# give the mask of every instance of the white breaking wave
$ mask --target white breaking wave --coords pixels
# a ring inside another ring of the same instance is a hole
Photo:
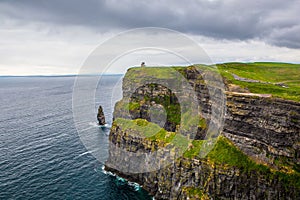
[[[110,129],[111,127],[111,125],[110,124],[100,125],[96,122],[90,122],[87,124],[93,127],[101,127]]]
[[[77,156],[80,157],[87,154],[91,153],[92,152],[88,151],[83,153],[79,155]]]
[[[126,182],[127,182],[128,185],[134,188],[135,191],[138,191],[143,187],[137,183],[129,181],[121,177],[120,177],[114,173],[110,172],[105,170],[105,166],[104,165],[101,167],[102,173],[103,173],[107,175],[110,175],[116,177],[119,181]]]
[[[88,124],[93,127],[99,127],[99,124],[95,122],[89,122]]]
[[[78,157],[79,157],[83,156],[87,154],[91,154],[97,150],[92,150],[94,151],[89,151],[79,154]]]

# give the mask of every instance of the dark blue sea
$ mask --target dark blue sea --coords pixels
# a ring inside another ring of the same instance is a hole
[[[103,162],[91,155],[82,142],[77,130],[73,119],[72,96],[75,77],[0,77],[0,199],[101,199],[106,200],[119,199],[152,199],[142,188],[135,184],[126,182],[125,180],[103,171]],[[95,98],[96,106],[102,104],[109,125],[112,121],[113,103],[122,95],[118,87],[115,97],[111,98],[112,89],[119,86],[121,76],[102,76],[102,86],[97,89]],[[94,145],[98,145],[105,158],[107,151],[107,145],[108,135],[99,128],[96,123],[96,115],[82,121],[88,132],[96,137]],[[86,98],[83,93],[82,99]]]

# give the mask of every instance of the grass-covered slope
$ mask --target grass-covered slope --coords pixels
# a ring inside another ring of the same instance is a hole
[[[143,119],[128,120],[128,119],[117,118],[114,122],[113,126],[118,126],[122,131],[131,133],[132,134],[139,134],[135,136],[144,138],[145,140],[149,140],[157,142],[161,148],[165,148],[166,146],[170,145],[181,151],[183,159],[206,159],[212,165],[216,165],[226,167],[235,167],[247,173],[251,173],[252,171],[263,174],[267,177],[271,178],[276,177],[288,185],[286,186],[294,186],[300,189],[300,172],[296,169],[291,168],[288,172],[275,169],[266,165],[258,163],[245,154],[239,149],[229,140],[223,136],[219,136],[216,140],[216,142],[212,150],[203,158],[201,158],[199,154],[206,141],[204,140],[191,140],[187,138],[179,133],[169,132],[155,124]]]
[[[257,62],[253,63],[232,63],[218,64],[217,66],[222,76],[230,83],[235,84],[247,89],[253,93],[257,93],[272,94],[272,96],[295,101],[300,101],[300,64],[276,63]],[[234,78],[233,74],[237,75],[244,78],[261,81],[260,83],[240,81]]]

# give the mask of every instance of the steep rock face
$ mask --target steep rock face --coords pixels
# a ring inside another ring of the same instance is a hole
[[[99,106],[98,111],[97,118],[99,125],[105,125],[106,124],[105,119],[105,118],[102,106]]]
[[[253,95],[247,95],[240,93],[227,93],[227,115],[223,134],[232,141],[247,154],[262,161],[275,165],[274,160],[283,160],[287,163],[294,164],[292,163],[300,164],[300,148],[299,144],[300,138],[300,104],[296,102],[279,99],[266,98]]]
[[[242,167],[229,166],[224,163],[215,163],[208,159],[190,158],[184,158],[177,159],[169,166],[153,172],[135,174],[129,173],[124,170],[116,170],[113,166],[119,163],[126,163],[135,156],[125,156],[116,148],[112,145],[106,168],[128,179],[139,183],[154,196],[159,199],[211,198],[216,199],[294,199],[299,197],[299,184],[283,178],[276,173],[252,170]],[[226,92],[227,108],[223,132],[222,134],[246,154],[259,163],[263,163],[275,170],[290,173],[295,170],[299,172],[300,156],[300,103],[274,98],[264,95],[233,92],[227,84],[226,89],[231,91]],[[134,119],[141,118],[151,121],[150,108],[156,105],[162,105],[165,109],[166,122],[162,125],[157,122],[153,121],[168,131],[177,131],[180,124],[181,109],[177,99],[178,93],[168,89],[162,81],[158,84],[145,84],[134,89],[139,83],[131,81],[129,71],[123,80],[123,99],[115,106],[114,118]],[[179,71],[188,81],[191,87],[196,93],[198,102],[201,108],[198,118],[205,119],[207,125],[211,120],[212,104],[220,99],[218,88],[209,88],[197,70],[190,67]],[[161,144],[134,136],[134,130],[128,131],[115,124],[110,132],[110,141],[116,146],[131,152],[155,152]],[[205,137],[207,126],[201,124],[198,128],[196,139],[201,139]],[[184,88],[185,92],[191,88]],[[169,85],[171,80],[166,80]]]
[[[210,159],[187,158],[183,157],[173,161],[166,167],[155,171],[143,173],[130,173],[125,171],[131,166],[125,165],[131,161],[137,159],[139,154],[130,156],[126,155],[121,155],[124,153],[119,149],[125,149],[130,152],[148,153],[152,151],[156,151],[159,145],[155,142],[151,142],[134,136],[134,134],[122,130],[122,127],[114,126],[111,133],[110,138],[111,142],[115,144],[118,148],[112,147],[106,166],[106,170],[116,173],[116,174],[129,180],[140,184],[152,195],[157,199],[224,199],[296,199],[300,195],[299,187],[295,186],[298,176],[292,180],[283,180],[281,175],[269,171],[244,169],[240,167],[231,167],[226,165],[213,163]],[[138,162],[134,162],[137,168],[143,168],[143,163]],[[112,166],[117,165],[118,171]],[[157,159],[163,159],[162,155]]]

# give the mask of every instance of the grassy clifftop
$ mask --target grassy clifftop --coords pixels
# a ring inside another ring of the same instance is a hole
[[[257,62],[255,63],[232,63],[218,64],[217,66],[220,71],[221,75],[230,83],[235,84],[247,89],[251,92],[256,93],[264,93],[271,94],[275,97],[297,101],[300,102],[300,64],[276,63],[271,63]],[[234,75],[247,79],[255,80],[252,82],[243,81],[235,79]]]
[[[216,64],[217,67],[226,84],[236,85],[251,93],[270,94],[274,97],[276,97],[300,102],[300,64],[279,63],[263,62],[257,62],[253,63],[232,63]],[[142,78],[148,77],[146,78],[170,79],[177,76],[175,71],[181,72],[187,67],[172,67],[171,69],[166,67],[149,67],[143,68],[137,67],[139,68],[131,68],[126,75],[126,79],[136,83]],[[203,68],[209,68],[209,66],[201,65],[194,65],[200,69]]]

